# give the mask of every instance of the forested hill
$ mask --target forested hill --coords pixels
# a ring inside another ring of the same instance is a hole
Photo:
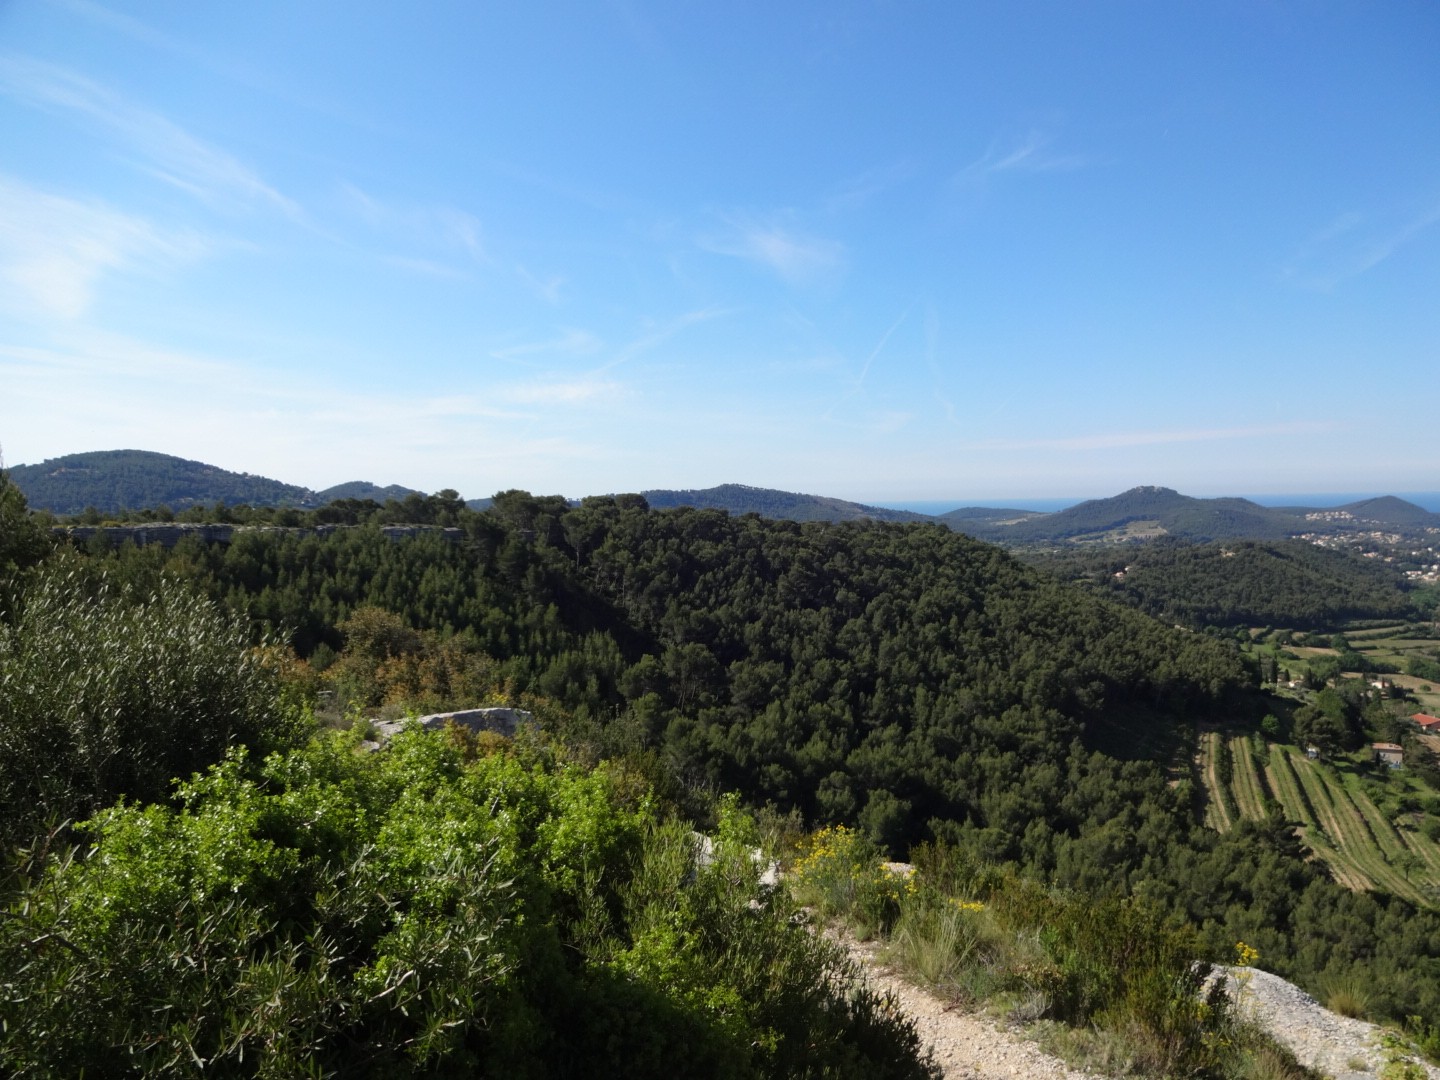
[[[1440,526],[1440,515],[1390,495],[1330,508],[1269,508],[1241,498],[1198,499],[1161,487],[1138,487],[1111,498],[1090,500],[1054,513],[979,506],[963,507],[936,517],[833,498],[737,484],[724,484],[702,490],[652,489],[642,495],[656,509],[687,507],[795,521],[937,521],[956,531],[994,543],[1023,548],[1172,537],[1196,542],[1225,539],[1273,540],[1312,534],[1342,535],[1366,529],[1389,528],[1408,534]],[[159,453],[135,450],[117,450],[69,455],[9,470],[32,509],[73,517],[92,509],[103,517],[154,511],[163,506],[176,513],[225,503],[229,507],[316,509],[337,501],[400,504],[423,493],[398,485],[381,486],[359,479],[319,491]],[[469,498],[465,504],[475,512],[489,508],[491,498]]]
[[[677,799],[687,791],[738,791],[749,803],[799,815],[807,824],[850,823],[901,855],[915,839],[942,838],[983,863],[1007,863],[1043,881],[1097,896],[1134,894],[1196,928],[1211,956],[1232,955],[1237,939],[1256,947],[1275,971],[1314,984],[1322,972],[1363,980],[1379,1013],[1440,1015],[1440,918],[1384,894],[1354,894],[1337,886],[1278,816],[1218,834],[1201,826],[1185,752],[1178,773],[1157,759],[1202,722],[1259,722],[1248,676],[1232,643],[1181,631],[1027,567],[1005,552],[932,524],[804,524],[697,509],[653,510],[638,496],[587,499],[581,506],[511,490],[482,514],[445,503],[465,542],[449,544],[433,530],[395,543],[369,524],[323,536],[296,530],[240,532],[229,546],[184,540],[175,549],[87,547],[131,595],[147,596],[166,570],[292,640],[342,708],[438,710],[496,701],[529,707],[569,745],[629,761]]]
[[[654,511],[637,498],[594,498],[571,510],[563,500],[508,492],[485,514],[465,513],[466,545],[427,537],[396,544],[368,527],[326,537],[293,533],[244,533],[226,548],[183,541],[169,559],[203,576],[207,588],[271,626],[289,630],[302,653],[345,648],[344,623],[363,605],[379,605],[414,627],[451,634],[497,662],[496,679],[518,691],[541,694],[593,719],[621,717],[613,727],[678,763],[686,774],[801,813],[817,822],[860,821],[897,851],[929,833],[932,819],[981,837],[994,857],[1052,862],[1058,835],[1076,841],[1087,810],[1053,805],[1056,778],[1092,767],[1082,745],[1165,745],[1196,715],[1238,693],[1248,680],[1229,649],[1048,579],[999,550],[932,524],[801,524],[699,510]],[[1088,877],[1096,860],[1076,857],[1072,872]],[[141,563],[164,557],[147,550],[121,556]]]
[[[31,465],[18,465],[9,470],[11,480],[24,494],[31,509],[63,515],[79,515],[91,508],[103,514],[168,506],[172,511],[219,502],[263,507],[315,508],[341,498],[377,499],[402,498],[412,490],[394,485],[382,488],[365,481],[348,482],[319,492],[260,476],[233,472],[200,462],[143,450],[113,450],[72,454]]]
[[[642,493],[650,505],[658,509],[682,507],[723,510],[736,516],[754,512],[764,517],[797,521],[845,521],[868,520],[899,522],[929,520],[928,516],[912,512],[882,508],[827,497],[802,494],[738,484],[724,484],[713,488],[697,490],[647,490]]]
[[[1383,496],[1343,505],[1339,509],[1358,521],[1385,525],[1424,526],[1440,526],[1440,514],[1433,513],[1415,504],[1393,496]]]
[[[1303,534],[1348,532],[1363,528],[1390,527],[1409,529],[1440,527],[1440,515],[1393,496],[1363,500],[1334,508],[1266,507],[1244,498],[1194,498],[1163,487],[1137,487],[1110,498],[1090,500],[1058,512],[1042,514],[967,508],[942,515],[938,519],[958,531],[1007,546],[1100,543],[1165,536],[1201,543],[1223,539],[1278,540]]]
[[[1163,540],[1153,544],[1083,551],[1069,551],[1033,557],[1032,561],[1063,579],[1080,582],[1102,594],[1120,599],[1164,620],[1193,627],[1278,626],[1302,629],[1329,628],[1344,620],[1404,618],[1416,615],[1412,596],[1402,585],[1402,579],[1388,566],[1302,541],[1229,541],[1195,545]]]
[[[1151,532],[1199,541],[1227,538],[1278,539],[1303,531],[1305,518],[1296,512],[1272,510],[1240,498],[1197,499],[1164,487],[1137,487],[1114,497],[1086,501],[1061,511],[1000,523],[942,515],[941,520],[977,537],[1008,544],[1048,543],[1083,540],[1125,540],[1127,526],[1138,526]]]
[[[379,503],[404,500],[409,495],[420,495],[424,493],[417,490],[393,484],[382,487],[367,481],[349,481],[313,493],[313,505],[324,505],[339,500],[372,500]]]

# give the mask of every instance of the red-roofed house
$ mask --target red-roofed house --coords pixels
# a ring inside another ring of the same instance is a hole
[[[1440,734],[1440,718],[1422,713],[1416,713],[1409,718],[1424,732],[1436,734]]]

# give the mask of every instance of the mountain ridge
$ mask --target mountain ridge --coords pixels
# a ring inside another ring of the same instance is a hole
[[[1310,534],[1354,531],[1372,527],[1411,529],[1440,528],[1440,515],[1396,496],[1379,496],[1330,507],[1267,507],[1242,497],[1196,498],[1164,486],[1146,485],[1051,512],[971,505],[937,515],[880,507],[836,498],[728,482],[704,489],[650,489],[640,493],[657,510],[684,506],[798,521],[935,522],[978,539],[1009,546],[1078,545],[1143,540],[1164,536],[1199,542],[1232,539],[1277,540]],[[358,479],[318,491],[247,473],[237,473],[201,462],[150,451],[114,450],[74,454],[11,468],[9,474],[32,508],[72,517],[93,508],[103,514],[168,505],[173,510],[219,503],[315,509],[337,499],[388,501],[424,493],[401,485],[380,486]],[[482,510],[490,499],[472,499],[469,506]]]

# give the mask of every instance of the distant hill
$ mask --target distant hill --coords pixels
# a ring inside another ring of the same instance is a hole
[[[114,450],[74,454],[48,460],[36,465],[18,465],[9,470],[11,478],[25,496],[29,507],[62,515],[77,515],[92,507],[104,514],[167,506],[176,512],[195,505],[209,506],[221,500],[228,505],[313,508],[341,498],[373,499],[382,503],[389,499],[402,499],[413,490],[395,485],[383,487],[357,480],[317,492],[304,487],[246,473],[236,473],[209,464],[160,453],[138,450]]]
[[[986,519],[973,508],[944,515],[939,519],[954,529],[979,538],[1007,544],[1109,542],[1170,536],[1198,542],[1237,538],[1262,540],[1281,539],[1303,531],[1307,525],[1302,510],[1269,508],[1241,498],[1201,499],[1183,495],[1167,487],[1140,486],[1109,498],[1086,501],[1061,511],[1045,514],[1014,515],[1010,520]]]
[[[63,515],[80,514],[89,506],[104,513],[166,505],[177,511],[196,504],[210,504],[222,500],[228,504],[302,507],[316,505],[311,490],[259,476],[231,472],[208,464],[159,453],[137,450],[112,450],[67,455],[35,465],[19,465],[10,469],[11,478],[24,494],[30,507]]]
[[[724,510],[733,515],[756,513],[763,517],[799,521],[847,521],[870,520],[895,522],[932,521],[936,519],[918,513],[874,507],[838,499],[735,484],[724,485],[698,490],[649,490],[641,493],[652,508],[660,509],[680,507]]]
[[[657,509],[688,507],[798,521],[937,522],[978,539],[1007,546],[1027,548],[1114,543],[1168,537],[1195,542],[1242,539],[1268,541],[1318,533],[1334,535],[1378,528],[1406,531],[1440,526],[1440,515],[1392,495],[1366,499],[1333,508],[1265,507],[1244,498],[1193,498],[1166,487],[1140,486],[1112,497],[1087,501],[1057,512],[974,506],[957,509],[936,517],[822,496],[731,483],[704,489],[655,489],[641,493]],[[399,485],[383,486],[355,479],[320,491],[164,454],[137,450],[116,450],[75,454],[9,469],[32,509],[77,516],[91,506],[103,514],[168,506],[175,511],[222,502],[234,506],[316,508],[336,500],[399,501],[420,491]],[[485,510],[490,498],[468,500],[469,509]]]
[[[1073,547],[1029,558],[1031,562],[1057,576],[1127,602],[1167,622],[1192,626],[1281,626],[1300,629],[1332,627],[1342,620],[1411,618],[1418,615],[1400,574],[1389,565],[1299,540],[1267,541],[1228,541],[1194,544],[1163,538],[1155,543],[1123,548]]]
[[[1347,504],[1337,509],[1349,513],[1356,521],[1398,525],[1440,525],[1440,514],[1433,513],[1411,502],[1392,496],[1383,496]]]
[[[1021,523],[1036,518],[1047,516],[1046,512],[1029,510],[981,507],[962,507],[938,516],[938,520],[957,531],[967,532],[966,526],[973,526],[978,528],[1004,526]]]
[[[426,494],[397,484],[381,487],[369,482],[357,480],[339,484],[315,493],[314,497],[320,505],[342,499],[369,499],[382,504],[389,500],[402,500],[410,494]]]

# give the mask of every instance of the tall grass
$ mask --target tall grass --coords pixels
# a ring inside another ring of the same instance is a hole
[[[826,829],[807,844],[790,877],[797,899],[815,904],[820,913],[854,920],[883,937],[888,958],[914,980],[950,1000],[983,1006],[1019,1022],[1044,1021],[1052,1045],[1108,1070],[1150,1077],[1301,1077],[1306,1075],[1289,1054],[1236,1017],[1222,980],[1214,980],[1192,931],[1169,924],[1161,912],[1140,900],[1098,899],[1055,890],[979,863],[953,847],[921,846],[911,873],[892,873],[854,833]]]

